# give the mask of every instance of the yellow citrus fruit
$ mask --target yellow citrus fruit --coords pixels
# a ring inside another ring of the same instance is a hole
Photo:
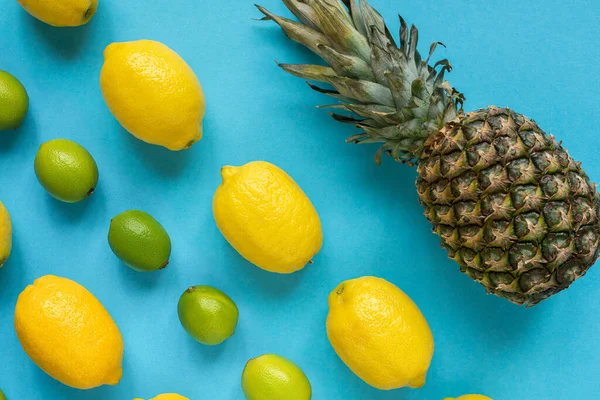
[[[188,148],[202,138],[202,122],[205,112],[205,100],[201,86],[192,69],[178,54],[162,43],[149,40],[136,41],[110,44],[104,51],[104,62],[101,72],[100,83],[104,99],[110,111],[123,127],[137,138],[145,142],[166,147],[171,150],[180,150]]]
[[[177,394],[170,393],[168,394],[162,394],[150,400],[190,400],[187,398]],[[144,399],[138,398],[134,399],[135,400],[142,400]]]
[[[483,395],[473,394],[469,394],[467,395],[463,395],[459,397],[455,398],[446,398],[443,400],[492,400],[491,398]]]
[[[275,165],[262,161],[255,161],[240,167],[226,166],[221,169],[222,183],[213,197],[213,212],[218,227],[228,242],[248,261],[265,270],[282,274],[291,273],[301,269],[320,251],[323,239],[320,220],[317,212],[307,196],[289,175]]]
[[[86,288],[71,280],[51,275],[47,275],[36,280],[33,285],[29,285],[19,296],[16,305],[14,323],[17,336],[25,352],[36,364],[50,376],[66,385],[80,389],[89,389],[104,385],[115,385],[120,381],[122,374],[123,342],[119,330],[110,315],[98,300]]]
[[[10,216],[7,210],[2,202],[0,200],[0,269],[9,257],[11,252],[12,246],[12,226]]]
[[[394,285],[383,279],[374,277],[363,277],[342,282],[329,296],[329,311],[326,324],[328,337],[335,351],[345,364],[360,378],[373,387],[384,390],[389,390],[407,386],[414,388],[423,387],[434,349],[433,336],[426,320],[417,306],[407,295]]]
[[[20,5],[30,14],[34,17],[50,25],[58,27],[72,27],[87,24],[96,12],[98,5],[98,0],[17,0]]]

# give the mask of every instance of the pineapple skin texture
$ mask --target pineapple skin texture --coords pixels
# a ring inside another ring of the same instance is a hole
[[[122,377],[122,364],[124,345],[120,331],[109,314],[96,297],[81,285],[69,279],[48,275],[38,279],[19,295],[15,309],[14,324],[17,336],[26,354],[45,372],[53,378],[68,386],[79,389],[90,389],[103,385],[116,385]]]
[[[52,26],[59,27],[72,27],[84,25],[88,23],[97,11],[98,5],[98,0],[16,0],[30,15],[43,22]]]
[[[2,202],[0,200],[0,269],[9,257],[12,249],[12,225],[10,216],[7,210]]]
[[[246,259],[260,268],[272,272],[283,274],[293,273],[305,267],[320,250],[322,246],[323,238],[321,223],[317,212],[310,200],[298,185],[285,171],[270,163],[262,161],[255,161],[240,167],[226,166],[221,169],[222,183],[213,196],[213,213],[218,228],[229,243]]]
[[[148,40],[109,44],[104,52],[104,62],[100,77],[100,84],[104,99],[110,111],[123,127],[135,137],[145,142],[162,146],[174,151],[187,149],[202,138],[202,124],[206,107],[202,88],[194,72],[184,60],[175,52],[162,43]]]
[[[410,297],[393,284],[381,278],[368,276],[343,282],[328,295],[329,311],[326,324],[328,338],[335,351],[345,364],[360,378],[368,384],[380,390],[391,390],[404,387],[418,388],[424,386],[434,349],[434,339],[428,323],[420,310]]]
[[[446,248],[450,257],[458,262],[462,271],[484,286],[487,291],[521,305],[532,306],[566,288],[588,270],[598,258],[600,235],[600,205],[595,185],[591,184],[580,164],[575,162],[555,139],[542,131],[535,122],[508,109],[492,108],[461,115],[427,140],[418,167],[417,190],[426,216],[433,225],[433,231],[441,237],[442,247]]]

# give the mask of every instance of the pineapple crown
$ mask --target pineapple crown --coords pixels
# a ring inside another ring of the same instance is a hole
[[[413,24],[410,29],[400,15],[400,46],[398,46],[380,14],[364,0],[343,0],[343,4],[338,0],[282,0],[288,9],[298,18],[300,22],[274,15],[263,7],[256,5],[265,16],[262,20],[273,20],[280,26],[288,37],[310,49],[326,62],[328,66],[305,64],[279,64],[285,71],[301,78],[330,84],[334,89],[327,89],[308,83],[312,89],[342,100],[340,104],[321,106],[351,112],[353,116],[331,113],[332,117],[341,122],[354,124],[363,131],[348,138],[347,142],[362,144],[371,143],[383,143],[375,155],[375,163],[380,164],[383,152],[388,153],[398,161],[411,164],[418,162],[428,135],[439,130],[461,112],[464,96],[453,88],[444,79],[444,75],[453,68],[446,58],[429,66],[430,59],[440,42],[431,44],[427,59],[423,60],[417,50],[418,30]]]

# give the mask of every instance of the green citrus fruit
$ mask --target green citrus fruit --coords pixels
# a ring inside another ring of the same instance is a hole
[[[111,220],[108,237],[109,244],[114,254],[128,266],[138,271],[149,272],[165,268],[168,264],[171,251],[171,241],[167,232],[160,223],[147,213],[136,210],[129,210],[118,215]]]
[[[248,361],[244,369],[242,376],[242,389],[247,400],[310,400],[312,396],[312,391],[310,383],[302,370],[295,364],[286,358],[272,354],[266,354]]]
[[[19,127],[26,115],[29,107],[29,98],[25,89],[18,79],[9,73],[0,70],[0,131],[15,129]]]
[[[34,162],[35,173],[40,183],[49,194],[58,200],[69,203],[79,202],[92,194],[96,187],[99,175],[97,165],[90,153],[82,146],[72,141],[64,139],[55,139],[41,145]]]
[[[217,345],[234,335],[238,320],[238,308],[231,298],[221,291],[215,288],[208,286],[192,286],[185,291],[180,298],[178,305],[178,313],[180,321],[185,330],[197,341],[206,345]]]
[[[3,392],[2,391],[1,389],[0,392],[0,400],[7,400],[7,399]]]

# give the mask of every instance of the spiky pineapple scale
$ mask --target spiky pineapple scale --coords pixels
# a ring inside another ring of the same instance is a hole
[[[481,284],[490,292],[516,303],[532,306],[569,286],[573,281],[584,274],[599,256],[600,226],[600,201],[594,185],[590,183],[585,173],[554,138],[544,133],[535,122],[510,110],[493,107],[466,114],[461,110],[465,98],[446,81],[444,75],[452,69],[448,60],[441,60],[430,66],[429,61],[439,43],[432,44],[426,60],[417,51],[418,31],[414,25],[409,28],[402,18],[398,46],[378,12],[363,0],[282,0],[300,22],[280,17],[259,6],[266,19],[275,21],[291,39],[309,48],[323,59],[327,65],[301,65],[279,64],[283,69],[296,76],[329,84],[333,89],[322,88],[311,84],[311,88],[340,100],[339,104],[327,106],[337,110],[348,111],[351,115],[332,114],[336,120],[356,125],[362,131],[348,138],[348,142],[381,144],[374,158],[379,163],[384,153],[401,162],[418,165],[417,190],[427,216],[450,256],[458,262],[462,271]]]
[[[426,215],[450,256],[460,264],[461,270],[483,285],[488,291],[517,303],[531,306],[566,288],[576,279],[584,274],[597,258],[600,235],[599,205],[596,191],[583,170],[553,138],[545,133],[532,121],[510,110],[493,108],[460,116],[427,140],[418,167],[417,190]]]

